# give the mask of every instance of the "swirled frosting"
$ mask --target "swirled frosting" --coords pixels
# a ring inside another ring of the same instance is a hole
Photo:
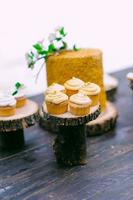
[[[66,89],[75,90],[79,90],[84,84],[85,83],[81,80],[77,78],[73,77],[73,78],[67,81],[66,81],[64,85]]]
[[[100,88],[97,84],[89,82],[88,82],[84,84],[79,91],[82,93],[84,93],[86,95],[95,95],[99,93],[100,93],[101,89]]]
[[[68,96],[65,94],[61,92],[54,91],[52,92],[48,94],[47,94],[45,98],[47,102],[50,102],[55,104],[59,104],[63,102],[68,100]]]
[[[19,92],[13,96],[17,99],[23,97],[25,97],[25,95],[24,91],[20,90],[21,91],[17,91]]]
[[[91,102],[92,102],[90,98],[86,95],[85,95],[82,93],[78,93],[73,95],[70,97],[70,102],[82,105],[83,104],[90,104],[91,106]]]
[[[127,79],[132,80],[133,80],[133,73],[131,72],[127,74]]]
[[[4,94],[0,94],[0,107],[11,106],[15,106],[16,105],[16,101],[14,97],[12,95]]]
[[[45,95],[51,93],[53,91],[64,91],[65,89],[65,87],[64,86],[57,83],[54,83],[48,87],[45,92]]]

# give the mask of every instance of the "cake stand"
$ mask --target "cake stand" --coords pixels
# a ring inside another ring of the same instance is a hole
[[[86,164],[86,140],[85,125],[86,123],[95,119],[99,116],[100,112],[100,106],[98,105],[94,107],[91,107],[90,113],[89,114],[85,116],[77,117],[73,115],[69,112],[59,115],[50,115],[47,111],[47,109],[45,103],[42,107],[42,113],[43,117],[46,121],[49,120],[52,124],[56,124],[57,127],[58,125],[58,130],[56,139],[55,139],[53,147],[56,158],[58,164],[64,166],[68,166],[81,165]]]
[[[38,119],[39,115],[38,114],[38,104],[30,100],[27,100],[26,106],[19,108],[16,109],[16,114],[12,116],[6,117],[0,117],[0,148],[9,149],[15,149],[23,147],[24,143],[24,128],[27,128],[35,124],[35,123]]]

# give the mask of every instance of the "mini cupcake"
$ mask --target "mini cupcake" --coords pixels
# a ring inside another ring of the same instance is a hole
[[[16,105],[17,109],[18,108],[22,107],[26,105],[27,99],[24,92],[25,86],[22,84],[18,82],[15,84],[15,89],[13,93],[12,94],[15,98],[17,102]]]
[[[61,92],[65,93],[65,87],[63,85],[56,83],[54,83],[48,87],[45,92],[45,96],[46,95],[54,91]]]
[[[84,85],[84,82],[81,80],[77,78],[73,77],[73,78],[65,82],[64,85],[66,90],[66,94],[70,97],[72,95],[78,93],[79,89]]]
[[[92,101],[92,106],[94,106],[98,104],[99,100],[99,95],[101,90],[99,86],[97,84],[89,82],[88,82],[84,84],[79,91],[80,92],[88,96]]]
[[[5,94],[1,94],[0,97],[0,115],[1,117],[5,117],[15,115],[16,109],[16,102],[15,98],[11,95]]]
[[[89,114],[90,110],[90,107],[92,102],[90,98],[86,95],[85,95],[82,93],[79,93],[72,95],[69,100],[69,104],[70,112],[74,115],[79,116],[83,116]]]
[[[22,107],[26,105],[27,99],[25,95],[22,91],[20,91],[15,95],[14,96],[16,100],[16,107],[18,108]]]
[[[127,79],[128,79],[130,83],[130,87],[133,91],[133,72],[131,72],[127,74]]]
[[[52,114],[56,114],[56,115],[65,113],[66,111],[67,113],[68,105],[68,96],[65,94],[61,92],[54,91],[46,95],[45,99],[48,112],[48,113]]]

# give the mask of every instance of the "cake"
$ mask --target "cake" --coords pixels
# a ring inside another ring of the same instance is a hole
[[[69,105],[70,111],[73,115],[80,116],[84,116],[88,114],[89,114],[90,110],[90,107],[92,102],[90,98],[86,95],[82,93],[79,93],[72,95],[69,100]]]
[[[2,117],[6,117],[10,116],[15,115],[16,109],[16,102],[15,98],[11,95],[5,94],[0,94],[0,116]]]
[[[50,85],[54,82],[58,82],[58,83],[62,84],[73,77],[77,77],[85,82],[91,82],[95,83],[99,85],[101,89],[100,98],[100,104],[103,111],[106,107],[106,96],[104,88],[103,79],[103,73],[102,58],[102,54],[101,50],[97,49],[81,49],[77,51],[69,50],[63,51],[58,54],[50,56],[48,58],[46,61],[47,80],[48,84],[49,85]]]

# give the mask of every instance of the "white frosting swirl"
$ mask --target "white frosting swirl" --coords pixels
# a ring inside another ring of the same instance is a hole
[[[16,94],[13,96],[17,99],[23,97],[25,97],[25,95],[24,91],[20,90],[19,90],[17,94]]]
[[[95,95],[99,93],[100,93],[101,89],[100,88],[97,84],[89,82],[88,82],[84,84],[79,91],[80,92],[85,94],[86,95]]]
[[[0,94],[0,107],[11,106],[15,106],[16,105],[16,101],[14,97],[12,95],[4,94]]]
[[[133,80],[133,73],[131,72],[127,74],[127,79],[132,80]]]
[[[60,92],[65,90],[65,87],[63,85],[56,83],[54,83],[48,87],[45,92],[45,94],[48,94],[52,92],[50,91],[60,91]]]
[[[48,94],[47,94],[45,98],[47,102],[50,102],[55,104],[59,104],[63,102],[68,100],[68,96],[65,94],[61,92],[54,91],[52,92]]]
[[[70,102],[82,105],[83,104],[90,104],[90,106],[92,102],[90,98],[82,93],[78,93],[73,95],[70,97]]]
[[[73,77],[73,78],[67,81],[66,81],[64,85],[66,89],[75,90],[79,90],[81,87],[82,86],[84,85],[84,82],[81,80],[77,78]]]

